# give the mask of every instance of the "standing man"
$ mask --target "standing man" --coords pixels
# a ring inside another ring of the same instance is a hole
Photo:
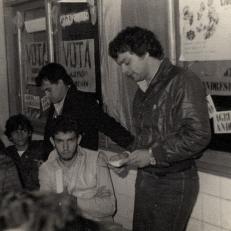
[[[62,65],[55,63],[49,63],[42,68],[36,78],[36,85],[41,87],[50,100],[51,104],[46,125],[44,138],[47,146],[49,147],[48,152],[52,150],[52,147],[49,141],[51,133],[50,126],[52,119],[58,115],[68,115],[74,118],[79,124],[83,132],[82,137],[81,146],[89,149],[96,150],[98,149],[98,133],[99,131],[110,137],[115,142],[124,148],[128,148],[128,146],[132,144],[134,137],[123,127],[115,119],[104,113],[100,106],[94,98],[83,92],[77,90],[71,78],[67,73],[65,69]]]
[[[195,159],[199,158],[209,142],[210,138],[210,131],[209,120],[204,88],[199,78],[189,71],[176,66],[172,65],[168,59],[164,57],[162,46],[153,33],[149,30],[137,27],[128,27],[119,33],[109,44],[109,54],[122,69],[123,73],[136,82],[145,81],[147,87],[138,89],[135,96],[133,104],[133,119],[136,132],[136,138],[134,151],[130,154],[128,163],[127,164],[138,168],[138,172],[135,189],[136,190],[133,223],[133,231],[140,231],[183,231],[186,227],[198,194],[199,187],[197,170],[195,164]]]
[[[40,191],[44,191],[62,193],[64,197],[70,195],[75,199],[78,210],[81,216],[97,221],[112,221],[112,216],[115,211],[115,201],[114,192],[110,175],[104,155],[98,151],[89,150],[78,146],[81,139],[80,131],[76,121],[68,117],[60,115],[52,123],[52,129],[51,133],[52,137],[52,142],[55,148],[52,152],[51,157],[43,164],[41,166],[39,170],[39,175]]]

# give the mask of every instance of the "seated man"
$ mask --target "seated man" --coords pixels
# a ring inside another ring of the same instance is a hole
[[[39,175],[40,191],[49,191],[72,195],[76,198],[78,211],[83,217],[98,221],[112,221],[112,216],[115,211],[115,200],[113,188],[109,171],[107,167],[106,161],[102,153],[82,148],[79,145],[81,138],[79,128],[75,120],[70,119],[70,117],[60,116],[53,120],[52,129],[52,137],[51,139],[55,149],[50,155],[48,160],[40,166]]]
[[[44,142],[41,140],[32,140],[33,128],[29,119],[25,116],[21,114],[17,114],[12,116],[7,120],[5,128],[5,133],[8,138],[13,144],[9,146],[6,150],[8,156],[12,158],[17,167],[22,185],[24,189],[31,191],[39,189],[38,172],[39,165],[45,160],[44,152]]]

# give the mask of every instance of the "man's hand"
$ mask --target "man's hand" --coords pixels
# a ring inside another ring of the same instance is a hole
[[[110,157],[108,161],[108,167],[114,171],[117,174],[122,177],[124,177],[128,174],[128,170],[126,166],[127,160],[128,162],[129,152],[122,152],[124,153],[119,153],[116,155]]]
[[[150,159],[152,156],[152,155],[149,151],[148,149],[138,149],[140,150],[136,150],[129,155],[129,159],[127,163],[127,165],[130,165],[138,168],[142,168],[147,166],[150,165]]]
[[[66,192],[62,192],[64,193],[60,193],[56,194],[58,195],[58,200],[59,206],[62,206],[62,204],[71,203],[71,204],[76,206],[76,210],[77,208],[77,198],[75,196],[71,195]]]

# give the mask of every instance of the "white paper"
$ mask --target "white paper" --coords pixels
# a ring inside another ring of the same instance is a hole
[[[211,95],[207,95],[206,99],[207,101],[207,103],[209,115],[210,120],[215,114],[216,112],[216,109],[213,101]]]
[[[30,108],[39,109],[40,109],[40,97],[35,95],[29,94],[24,94],[24,98],[25,106]]]
[[[183,61],[208,60],[231,60],[231,41],[230,43],[231,33],[230,19],[231,11],[231,1],[221,0],[180,0],[179,3],[180,26],[181,46],[181,51],[180,60]]]
[[[46,29],[46,21],[45,17],[41,17],[43,18],[32,19],[34,20],[29,20],[25,21],[25,27],[27,32],[30,33],[42,31],[45,31]]]
[[[221,134],[219,133],[231,133],[231,111],[219,111],[221,112],[216,112],[213,118],[214,124],[214,131],[215,135],[217,133]]]

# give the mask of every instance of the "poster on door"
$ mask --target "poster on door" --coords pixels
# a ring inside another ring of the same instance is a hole
[[[31,85],[35,85],[35,79],[38,74],[40,70],[44,65],[48,63],[47,44],[47,42],[43,41],[39,42],[30,42],[25,44],[25,71],[26,83]]]
[[[72,78],[78,90],[88,93],[95,93],[100,91],[99,87],[100,85],[100,71],[99,38],[97,15],[97,10],[96,1],[93,0],[82,3],[62,3],[53,7],[53,15],[54,29],[57,32],[55,37],[56,41],[56,60],[64,66],[69,74]]]
[[[61,51],[62,53],[61,58],[61,62],[68,71],[70,76],[71,76],[77,88],[81,90],[86,90],[90,92],[95,92],[96,87],[95,84],[95,60],[94,39],[87,39],[83,40],[79,40],[63,41],[61,43]]]

